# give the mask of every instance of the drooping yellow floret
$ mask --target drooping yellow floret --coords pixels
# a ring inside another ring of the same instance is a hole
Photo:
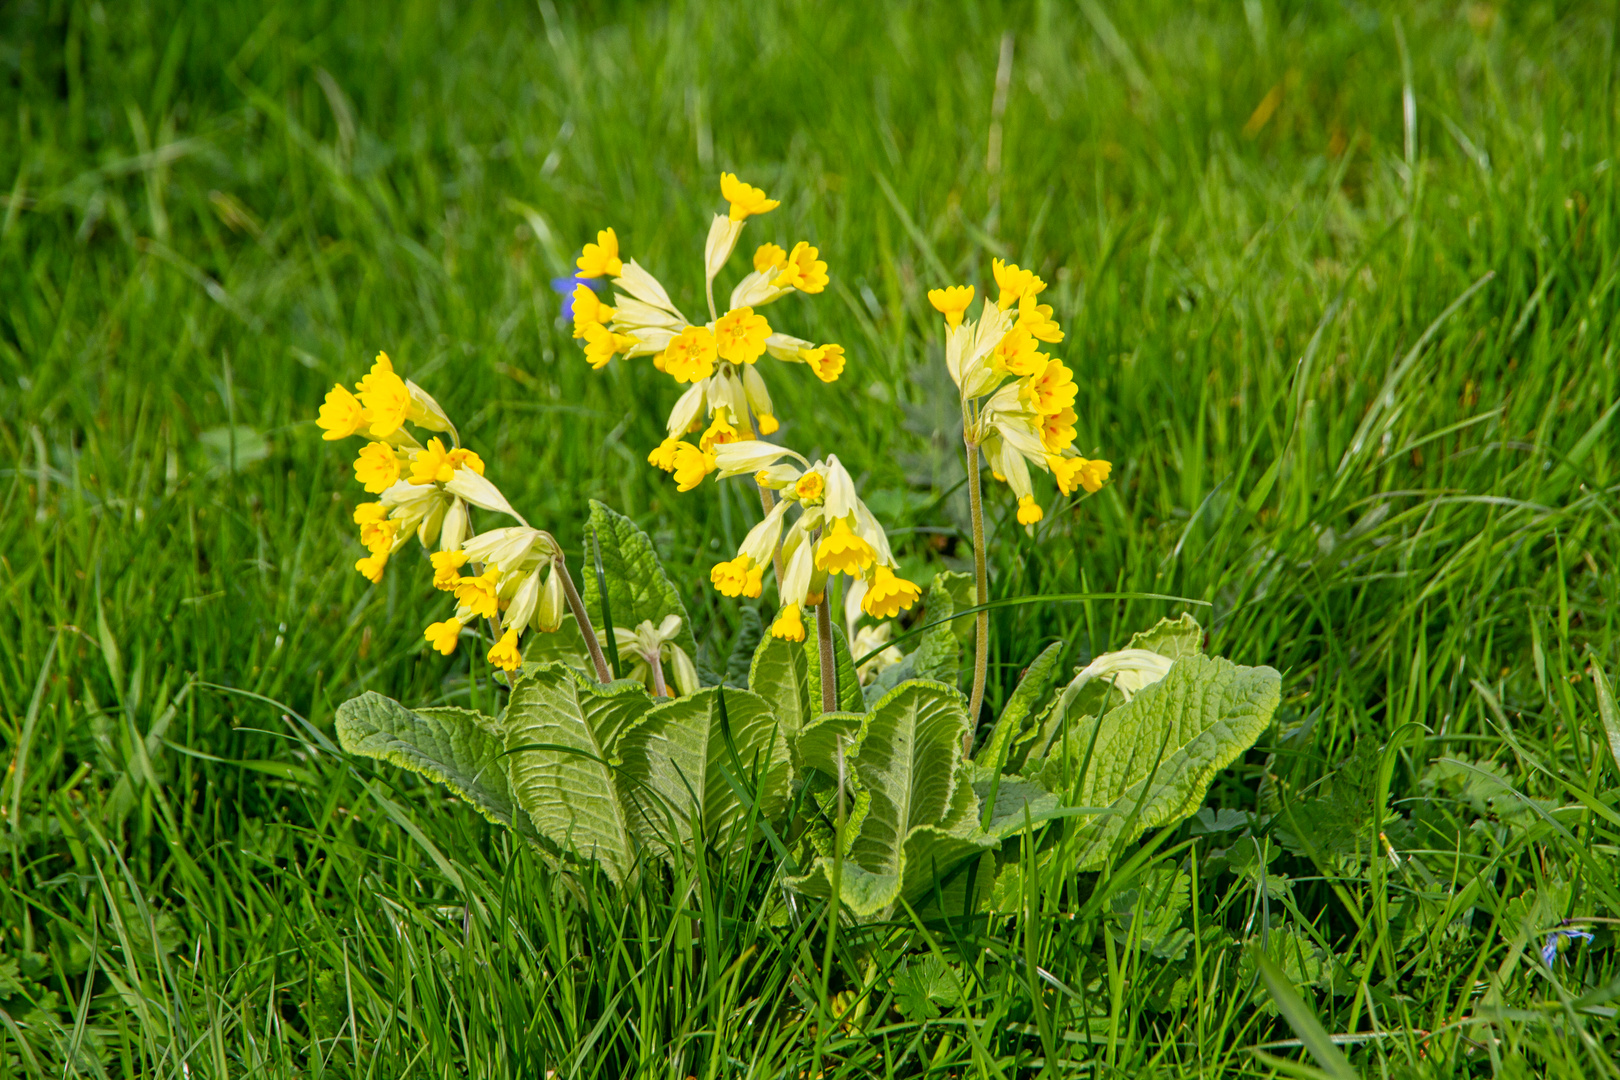
[[[734,174],[722,172],[721,177],[721,195],[730,203],[729,216],[733,221],[741,221],[749,216],[768,212],[780,205],[779,201],[767,198],[764,191],[742,182]]]
[[[1098,492],[1106,482],[1111,472],[1112,467],[1109,461],[1097,459],[1084,461],[1079,476],[1081,485],[1090,493]]]
[[[663,370],[680,382],[687,383],[699,381],[712,375],[717,354],[715,336],[705,327],[689,326],[671,340],[663,352]]]
[[[453,479],[456,469],[466,467],[480,475],[484,474],[484,463],[475,452],[462,448],[446,449],[440,439],[434,438],[428,441],[426,448],[418,452],[412,463],[410,482],[417,485],[424,485],[432,483],[447,483]]]
[[[500,575],[497,567],[489,566],[482,575],[474,577],[461,577],[455,583],[454,594],[458,604],[465,606],[475,615],[482,618],[494,618],[499,611],[498,590]]]
[[[613,308],[601,301],[596,292],[585,283],[578,283],[572,295],[573,338],[585,337],[585,328],[594,324],[605,324],[611,321],[616,314]]]
[[[360,541],[374,555],[387,553],[392,547],[400,523],[388,520],[387,509],[380,503],[364,503],[357,506],[353,516],[354,523],[361,527]]]
[[[396,374],[386,353],[379,352],[371,370],[357,385],[359,399],[368,415],[370,423],[369,433],[373,438],[384,439],[398,431],[410,415],[412,403],[410,392],[403,379]]]
[[[1053,359],[1046,363],[1043,369],[1020,388],[1020,399],[1027,408],[1042,415],[1059,415],[1074,404],[1078,389],[1072,377],[1072,371],[1060,361]]]
[[[829,281],[826,262],[819,259],[818,249],[801,240],[795,246],[786,260],[786,265],[772,282],[773,287],[782,288],[792,287],[809,294],[818,294],[824,290]]]
[[[802,503],[806,505],[815,505],[821,502],[824,496],[826,487],[825,480],[820,472],[810,471],[800,476],[794,485],[794,491]]]
[[[756,416],[758,429],[761,435],[767,435],[772,434],[778,430],[781,425],[775,416],[767,414],[761,414]]]
[[[675,460],[676,448],[682,443],[678,439],[670,437],[663,440],[660,445],[650,452],[647,459],[649,463],[666,472],[672,472],[675,467]]]
[[[920,588],[908,580],[899,577],[887,566],[879,564],[870,579],[867,592],[862,599],[862,609],[870,616],[877,619],[889,619],[914,605],[920,597]]]
[[[1045,289],[1046,283],[1031,271],[1024,270],[1013,264],[1007,264],[997,258],[991,265],[995,279],[1001,291],[997,303],[1000,308],[1004,310],[1019,302],[1024,296],[1035,296]]]
[[[734,363],[752,364],[764,354],[766,347],[765,343],[771,332],[768,321],[748,307],[743,307],[728,312],[715,323],[714,336],[719,356]]]
[[[711,583],[724,595],[731,597],[745,596],[751,598],[759,597],[762,587],[763,566],[757,567],[752,566],[752,559],[745,553],[732,560],[715,565],[711,572]]]
[[[489,651],[487,658],[491,664],[509,672],[521,667],[522,657],[518,648],[519,628],[513,627],[505,631],[500,639]]]
[[[1037,343],[1028,330],[1016,326],[1001,339],[991,354],[991,360],[994,370],[1002,371],[1019,376],[1026,376],[1038,372],[1049,358],[1038,350]]]
[[[806,362],[821,381],[829,383],[837,380],[845,366],[845,350],[841,345],[827,344],[812,348],[799,350],[799,357]]]
[[[684,492],[691,490],[699,485],[706,476],[716,468],[715,457],[688,443],[680,442],[675,448],[672,472],[677,483],[677,491]]]
[[[699,450],[706,454],[710,454],[715,445],[738,441],[743,435],[729,421],[726,406],[721,406],[715,409],[709,426],[700,437],[698,445]]]
[[[787,260],[787,252],[779,246],[773,243],[766,243],[759,246],[753,256],[753,268],[758,273],[763,273],[783,265]]]
[[[1020,525],[1031,525],[1040,521],[1044,516],[1044,512],[1032,495],[1024,495],[1019,500],[1017,514],[1017,520]]]
[[[852,530],[845,519],[840,518],[834,522],[818,544],[815,556],[816,568],[832,573],[844,573],[852,576],[872,565],[876,555],[872,547]]]
[[[362,484],[369,493],[380,494],[398,481],[401,473],[401,461],[395,450],[385,443],[375,442],[362,448],[354,463],[355,479]]]
[[[594,369],[599,370],[606,366],[616,354],[627,352],[635,346],[635,339],[629,335],[614,333],[601,323],[589,323],[584,326],[582,333],[586,343],[584,350],[585,357]]]
[[[448,620],[433,623],[425,630],[424,635],[433,649],[446,656],[451,655],[455,650],[462,628],[462,623],[454,618]]]
[[[389,556],[387,551],[362,558],[355,563],[355,569],[374,584],[381,581]]]
[[[606,274],[613,277],[619,277],[623,271],[623,264],[619,256],[619,243],[613,228],[598,231],[597,242],[584,244],[582,256],[576,261],[581,276],[588,278],[596,278]]]
[[[771,625],[770,632],[774,637],[788,641],[799,642],[804,640],[805,632],[801,611],[797,604],[790,604],[783,608]]]
[[[1059,324],[1052,318],[1052,306],[1039,304],[1031,293],[1020,298],[1017,325],[1025,328],[1038,340],[1053,344],[1062,342],[1065,336]]]
[[[952,286],[946,288],[929,290],[927,295],[932,306],[946,317],[948,327],[955,328],[961,324],[966,310],[973,300],[975,293],[974,285]]]
[[[334,441],[354,435],[370,423],[364,405],[347,389],[338,383],[328,392],[318,414],[316,424],[323,430],[322,439],[328,441]]]
[[[469,557],[466,552],[456,549],[431,553],[430,560],[435,572],[433,582],[436,588],[447,591],[454,590],[460,580],[459,569],[467,563]]]

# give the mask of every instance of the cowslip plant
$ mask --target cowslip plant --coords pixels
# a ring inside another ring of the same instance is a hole
[[[689,615],[646,535],[628,518],[592,502],[588,530],[595,569],[581,598],[557,540],[513,509],[431,395],[398,375],[384,354],[353,392],[334,386],[318,418],[326,439],[366,436],[354,474],[379,500],[356,509],[365,554],[356,568],[375,583],[412,534],[429,549],[433,585],[455,597],[454,614],[424,630],[429,646],[448,656],[482,619],[509,694],[498,716],[456,707],[411,707],[370,692],[341,705],[336,728],[346,750],[398,764],[439,782],[567,870],[596,866],[617,882],[686,851],[769,845],[778,862],[777,898],[828,897],[853,919],[885,918],[904,904],[926,911],[1016,910],[1042,868],[1097,869],[1144,832],[1173,824],[1196,812],[1214,776],[1259,738],[1278,703],[1279,674],[1203,654],[1203,630],[1188,616],[1162,622],[1060,679],[1061,642],[1033,657],[998,718],[981,725],[988,646],[986,533],[979,472],[985,465],[1014,491],[1020,527],[1042,520],[1029,466],[1052,474],[1062,495],[1101,490],[1112,467],[1075,452],[1077,384],[1069,367],[1041,350],[1065,338],[1033,272],[995,262],[999,298],[968,320],[974,286],[950,286],[928,294],[946,320],[945,361],[960,391],[975,561],[970,605],[961,575],[938,574],[926,591],[903,576],[887,534],[838,456],[814,461],[768,438],[781,428],[756,362],[766,356],[806,364],[827,384],[843,371],[844,350],[778,333],[758,310],[795,292],[820,293],[829,275],[816,247],[761,244],[721,314],[713,290],[748,220],[778,206],[762,190],[722,174],[726,212],[715,215],[702,256],[709,321],[691,324],[653,274],[623,257],[612,228],[584,247],[571,305],[574,333],[593,367],[644,356],[681,386],[664,439],[647,457],[683,490],[746,476],[758,490],[762,513],[733,556],[711,567],[710,585],[747,603],[776,590],[768,631],[743,641],[724,678],[699,664]],[[961,645],[952,624],[973,614],[971,692],[961,693]],[[898,616],[923,604],[908,653],[890,645]],[[829,585],[843,574],[848,635],[834,625]],[[592,614],[609,641],[623,678],[612,678]],[[587,282],[605,275],[617,290],[610,307]],[[876,647],[857,670],[848,639]],[[478,530],[487,514],[518,522]]]

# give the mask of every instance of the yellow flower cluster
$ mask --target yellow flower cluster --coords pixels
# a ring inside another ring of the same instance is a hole
[[[1062,494],[1068,495],[1081,488],[1096,493],[1106,481],[1112,469],[1110,462],[1083,458],[1074,451],[1077,388],[1071,368],[1042,351],[1042,345],[1061,344],[1065,335],[1050,306],[1038,301],[1047,284],[1033,272],[996,259],[991,266],[1000,293],[994,305],[986,297],[977,319],[965,319],[976,293],[972,285],[929,290],[929,301],[946,319],[946,364],[962,395],[965,439],[982,448],[996,478],[1009,484],[1018,499],[1017,521],[1031,526],[1045,516],[1034,495],[1027,463],[1052,473]]]
[[[794,292],[819,295],[829,283],[827,267],[817,248],[801,240],[789,250],[768,242],[755,249],[751,271],[733,289],[725,312],[720,314],[713,300],[713,280],[732,255],[747,218],[774,210],[780,203],[729,173],[721,174],[721,192],[729,211],[715,215],[705,247],[705,288],[711,320],[695,325],[674,305],[662,284],[636,262],[621,259],[619,240],[612,228],[600,230],[595,243],[586,244],[578,263],[580,277],[610,277],[616,290],[614,305],[606,304],[589,285],[577,284],[572,299],[574,332],[593,368],[603,369],[615,356],[651,356],[655,367],[688,387],[669,414],[667,438],[648,455],[649,462],[673,474],[680,491],[689,490],[715,469],[712,447],[729,440],[771,434],[780,427],[775,408],[755,363],[767,354],[780,361],[806,364],[823,383],[837,380],[845,366],[845,350],[837,344],[817,344],[774,330],[760,309]],[[685,437],[701,432],[696,446]]]
[[[477,507],[521,518],[485,474],[485,466],[478,454],[462,447],[444,410],[420,387],[396,374],[387,354],[380,352],[370,372],[350,391],[338,383],[328,393],[316,419],[326,441],[364,434],[369,440],[354,462],[355,479],[380,500],[358,505],[352,517],[368,552],[354,567],[375,584],[381,580],[390,557],[415,534],[425,550],[438,543],[431,555],[435,587],[455,595],[458,607],[452,618],[431,624],[423,634],[433,648],[446,655],[453,652],[464,627],[475,618],[495,619],[504,633],[487,655],[491,663],[510,671],[521,665],[519,638],[524,629],[555,630],[561,625],[564,600],[556,543],[548,534],[524,525],[472,535],[469,507]],[[406,423],[452,436],[449,448],[439,437],[427,437],[425,445],[405,427]],[[464,576],[459,571],[470,563],[474,572]]]
[[[719,478],[750,474],[761,487],[776,491],[778,499],[762,521],[745,537],[735,558],[712,567],[711,582],[724,596],[760,597],[765,569],[779,552],[783,570],[777,585],[781,607],[771,627],[772,635],[797,642],[805,636],[801,605],[823,603],[829,575],[842,573],[865,584],[862,609],[876,619],[887,619],[916,604],[921,592],[915,584],[900,577],[885,531],[855,491],[853,480],[835,455],[812,463],[789,449],[761,441],[742,440],[718,444],[714,451]],[[800,512],[789,524],[786,515],[796,505]]]

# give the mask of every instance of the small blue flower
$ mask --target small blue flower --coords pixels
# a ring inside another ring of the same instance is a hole
[[[1578,939],[1586,941],[1593,941],[1593,934],[1587,931],[1579,929],[1558,929],[1549,934],[1541,950],[1541,955],[1545,964],[1551,967],[1558,958],[1560,939],[1571,941]]]
[[[575,276],[551,279],[551,286],[562,298],[560,317],[565,322],[572,322],[573,295],[577,284],[584,284],[600,294],[596,281],[576,274]]]

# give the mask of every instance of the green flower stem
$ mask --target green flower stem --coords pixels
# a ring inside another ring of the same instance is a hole
[[[836,672],[829,598],[824,593],[822,602],[816,605],[816,614],[819,651],[822,711],[828,714],[837,710]]]
[[[596,634],[564,559],[559,555],[557,562],[557,570],[560,574],[566,601],[576,620],[593,662],[599,682],[606,684],[613,681]]]
[[[989,603],[978,446],[969,440],[966,444],[968,486],[974,550],[976,603],[981,609],[976,616],[974,675],[969,705],[970,728],[963,738],[964,758],[971,753],[973,737],[983,703],[987,673],[989,625],[989,612],[982,607]]]

